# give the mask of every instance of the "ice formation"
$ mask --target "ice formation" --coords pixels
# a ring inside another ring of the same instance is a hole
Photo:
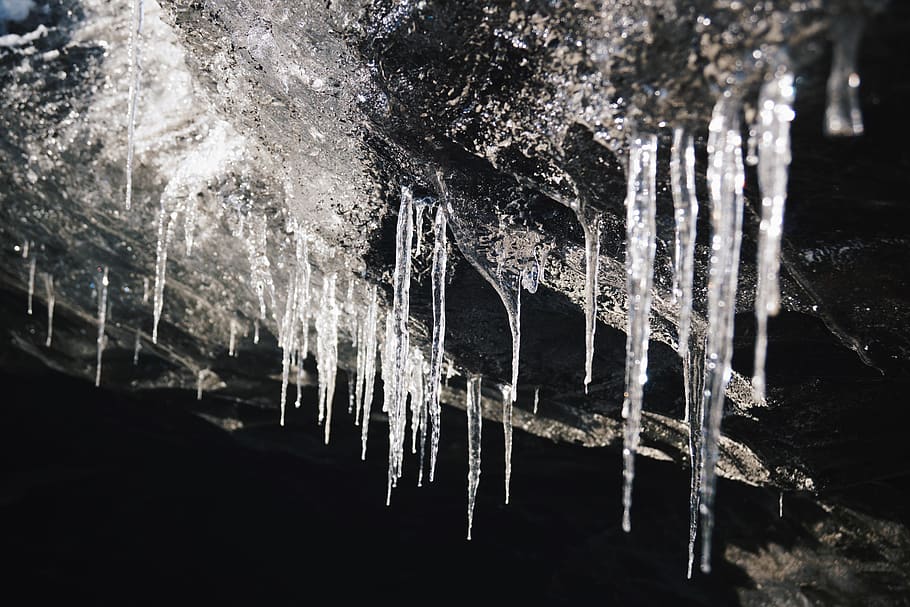
[[[434,481],[440,438],[443,364],[446,381],[455,374],[452,361],[445,358],[448,239],[450,232],[463,256],[495,290],[505,308],[511,340],[511,375],[501,390],[505,456],[505,502],[510,500],[513,407],[518,395],[522,289],[534,293],[545,281],[536,243],[511,243],[508,213],[499,211],[488,250],[480,250],[478,228],[452,203],[443,174],[437,171],[438,199],[415,199],[409,186],[400,186],[391,302],[387,307],[374,277],[350,279],[343,307],[338,304],[338,273],[315,271],[310,262],[310,244],[318,239],[292,224],[286,250],[270,225],[271,214],[250,211],[244,204],[225,204],[216,213],[237,219],[234,232],[249,270],[241,282],[253,293],[256,310],[230,309],[228,355],[235,358],[241,318],[253,320],[253,344],[259,344],[260,326],[277,331],[281,360],[280,424],[284,426],[291,373],[296,375],[296,406],[300,407],[304,361],[310,353],[310,320],[314,320],[319,420],[329,443],[340,343],[347,339],[357,352],[353,370],[349,370],[349,399],[355,422],[361,425],[361,458],[366,458],[377,365],[379,361],[389,433],[387,503],[402,474],[409,410],[412,454],[419,451],[418,484],[422,484],[426,459],[429,480]],[[699,205],[696,195],[696,146],[706,126],[659,121],[661,133],[644,123],[639,131],[630,119],[622,141],[611,142],[610,150],[628,150],[626,206],[626,292],[627,340],[623,407],[623,529],[630,530],[635,458],[639,450],[651,324],[651,298],[664,296],[654,284],[657,189],[658,141],[672,132],[669,173],[674,216],[672,305],[677,313],[677,350],[682,361],[691,476],[688,573],[691,577],[699,528],[702,537],[701,570],[709,571],[721,422],[731,371],[733,320],[742,233],[744,168],[740,127],[744,92],[733,86],[717,98],[707,130],[710,225],[707,285],[695,285],[696,233]],[[758,401],[764,398],[768,318],[780,308],[780,256],[790,156],[789,128],[794,116],[795,76],[782,50],[768,64],[759,90],[753,141],[761,199],[755,308],[757,328],[753,385]],[[151,341],[158,345],[170,249],[181,214],[187,259],[204,245],[209,190],[242,155],[230,141],[227,123],[217,123],[197,136],[197,151],[177,159],[157,208],[154,285],[143,276],[142,303],[153,299]],[[858,95],[857,54],[863,20],[842,16],[831,27],[834,49],[824,127],[829,135],[856,135],[864,131]],[[601,255],[603,217],[579,197],[571,205],[584,235],[584,289],[580,299],[585,315],[584,392],[594,377],[595,324],[613,311],[598,310],[599,278],[607,265]],[[133,0],[130,20],[125,204],[131,208],[137,108],[142,67],[140,60],[144,1]],[[481,376],[459,368],[467,378],[468,462],[468,540],[480,476]],[[410,298],[412,263],[429,257],[433,318],[426,351],[411,335]],[[97,355],[95,384],[100,386],[108,311],[108,267],[104,267],[97,290]],[[32,314],[36,261],[34,246],[27,237],[20,249],[28,264],[28,314]],[[48,315],[46,347],[52,344],[55,286],[52,274],[43,273]],[[707,289],[707,319],[692,310],[699,288]],[[432,249],[423,246],[424,216],[432,217]],[[201,398],[207,369],[195,370],[197,398]],[[135,329],[133,363],[138,365],[143,333]],[[538,414],[540,385],[534,387],[533,413]],[[286,253],[277,264],[275,251]],[[286,288],[275,288],[286,277]]]

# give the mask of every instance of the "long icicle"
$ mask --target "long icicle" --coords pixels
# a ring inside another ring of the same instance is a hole
[[[361,456],[362,460],[366,460],[370,416],[373,398],[375,376],[376,372],[378,300],[377,288],[374,284],[370,289],[369,305],[364,326],[363,338],[360,348],[366,348],[364,359],[364,368],[363,372],[364,384],[359,407],[362,411],[361,430],[362,451]]]
[[[601,223],[599,215],[595,215],[589,220],[587,208],[583,205],[576,210],[576,214],[583,228],[585,243],[585,259],[586,265],[584,295],[584,305],[586,325],[585,344],[586,355],[585,366],[584,388],[587,395],[589,385],[592,380],[593,360],[595,341],[599,266],[601,231]]]
[[[467,539],[471,540],[473,520],[473,514],[481,471],[481,446],[482,424],[481,397],[482,379],[480,375],[472,375],[468,378],[467,387],[467,402],[468,460],[467,520]]]
[[[109,270],[106,266],[103,271],[98,297],[98,333],[96,342],[97,348],[97,354],[95,384],[96,388],[100,386],[102,369],[102,357],[105,346],[105,329],[108,307],[108,296]]]
[[[509,504],[510,500],[510,484],[512,467],[511,463],[512,459],[512,449],[513,437],[512,416],[513,404],[514,400],[510,386],[506,385],[501,387],[502,399],[502,418],[504,437],[505,487],[505,504]]]
[[[780,304],[779,276],[781,243],[790,159],[790,123],[795,116],[793,106],[795,93],[793,75],[785,60],[777,65],[771,79],[761,87],[758,111],[758,180],[761,193],[761,219],[758,244],[758,275],[755,298],[756,330],[753,382],[755,397],[760,401],[765,399],[765,365],[767,346],[767,318],[778,313]]]
[[[431,426],[429,481],[434,482],[440,434],[441,418],[440,395],[446,326],[446,308],[447,234],[447,219],[443,203],[437,207],[434,224],[434,241],[432,275],[433,309],[433,328],[428,399],[428,408]]]
[[[657,137],[651,134],[641,134],[633,137],[630,148],[627,197],[627,236],[626,263],[628,298],[628,320],[625,381],[626,389],[621,416],[625,419],[623,447],[623,529],[628,532],[631,528],[630,516],[634,475],[634,459],[639,445],[644,386],[647,380],[650,306],[655,244]]]
[[[282,351],[282,376],[280,398],[280,416],[279,425],[283,427],[285,422],[287,394],[292,356],[297,346],[297,339],[296,324],[298,316],[297,308],[298,296],[298,268],[294,267],[288,282],[288,287],[284,317],[280,326],[279,335],[279,346]]]
[[[323,278],[324,284],[316,325],[317,331],[317,359],[319,394],[319,419],[324,422],[324,441],[327,445],[330,440],[334,392],[338,361],[337,345],[338,335],[338,318],[339,314],[336,296],[336,277],[334,273]]]
[[[129,101],[127,133],[127,154],[126,177],[125,204],[126,209],[130,211],[132,200],[132,180],[135,140],[134,136],[136,111],[138,103],[141,67],[139,49],[139,44],[141,36],[144,12],[144,0],[133,0],[130,22],[129,51]]]
[[[391,490],[396,484],[402,473],[406,411],[406,378],[409,347],[409,334],[408,330],[411,253],[413,238],[413,200],[411,192],[407,187],[402,186],[396,237],[396,262],[393,275],[394,294],[391,315],[387,323],[387,350],[389,354],[388,367],[388,375],[391,385],[386,388],[389,423],[389,458],[387,504],[390,502]]]
[[[47,306],[47,314],[48,322],[47,335],[45,344],[47,348],[51,347],[53,334],[53,321],[55,305],[55,298],[54,281],[53,276],[49,273],[44,273],[43,276],[46,298]]]
[[[709,127],[707,177],[712,208],[711,213],[712,233],[708,280],[708,332],[706,343],[703,394],[702,457],[700,503],[702,534],[702,549],[701,570],[706,573],[710,571],[711,545],[713,531],[715,486],[721,422],[726,388],[731,372],[733,330],[742,224],[744,172],[740,126],[740,100],[726,92],[715,105]]]

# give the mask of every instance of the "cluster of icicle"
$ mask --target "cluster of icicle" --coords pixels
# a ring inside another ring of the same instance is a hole
[[[495,288],[507,310],[512,340],[512,383],[501,386],[505,452],[505,500],[508,504],[511,471],[512,407],[517,395],[522,289],[535,293],[540,270],[535,261],[508,279],[500,266],[493,276],[475,251],[463,245],[466,227],[452,211],[443,175],[438,175],[439,197],[433,214],[431,261],[433,324],[429,356],[411,343],[408,323],[412,256],[420,254],[424,212],[433,210],[428,200],[415,201],[409,189],[402,186],[398,216],[392,304],[386,315],[381,348],[378,287],[358,285],[366,305],[354,305],[355,280],[348,283],[346,303],[339,307],[336,274],[324,275],[317,290],[311,265],[308,234],[292,224],[295,256],[290,265],[284,309],[280,310],[267,254],[267,226],[264,217],[252,217],[247,228],[242,213],[237,234],[247,243],[251,283],[259,303],[253,341],[258,344],[259,324],[271,318],[276,324],[282,365],[279,423],[284,426],[288,387],[292,371],[296,379],[295,408],[302,405],[303,362],[310,352],[310,321],[316,330],[317,406],[327,444],[330,438],[340,328],[344,325],[356,350],[356,368],[349,371],[350,407],[355,423],[361,425],[362,455],[365,460],[379,351],[389,435],[387,504],[403,472],[408,414],[410,410],[411,453],[419,453],[418,485],[422,484],[427,460],[429,482],[434,481],[440,436],[440,396],[444,364],[447,231],[451,230],[464,256]],[[678,309],[678,351],[682,360],[691,467],[688,576],[692,574],[698,528],[702,531],[701,569],[709,572],[718,448],[726,387],[731,375],[732,339],[743,216],[745,168],[741,124],[743,98],[732,89],[717,98],[708,128],[707,171],[711,231],[707,281],[707,330],[702,334],[691,329],[696,229],[699,206],[695,189],[695,134],[681,127],[673,131],[670,171],[675,220],[673,299]],[[630,137],[626,196],[628,320],[623,415],[623,529],[630,530],[635,456],[639,447],[647,368],[655,250],[658,134],[639,132]],[[780,309],[778,277],[790,150],[789,127],[793,119],[794,78],[782,53],[772,64],[759,94],[755,124],[751,126],[749,164],[756,164],[761,195],[755,309],[757,324],[753,386],[757,400],[764,399],[767,319]],[[859,80],[855,67],[861,24],[842,20],[836,23],[834,61],[829,82],[825,127],[829,135],[857,135],[863,130],[857,95]],[[192,253],[197,201],[176,186],[163,194],[159,212],[151,342],[157,343],[164,294],[167,254],[179,212],[184,214],[187,254]],[[575,209],[584,231],[586,263],[584,301],[586,321],[584,387],[592,381],[601,223],[597,214],[580,202]],[[468,475],[467,538],[471,537],[474,505],[480,478],[482,416],[480,375],[467,377]],[[126,208],[132,199],[133,138],[140,70],[138,44],[142,23],[143,0],[134,0],[131,23]],[[97,279],[97,357],[95,383],[100,385],[106,322],[111,312],[108,268],[102,268]],[[28,314],[32,314],[37,260],[27,239],[20,249],[28,261]],[[53,275],[44,273],[48,320],[46,347],[52,345],[55,292]],[[230,320],[229,355],[235,356],[240,323]],[[209,370],[196,370],[198,399]],[[133,361],[138,364],[142,333],[137,329]],[[150,282],[144,278],[142,302],[149,302]],[[187,187],[188,177],[172,182]],[[538,404],[539,387],[534,394],[534,413]]]

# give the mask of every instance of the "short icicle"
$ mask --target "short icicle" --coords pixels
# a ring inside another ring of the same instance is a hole
[[[137,328],[135,332],[135,337],[133,355],[133,365],[137,366],[139,361],[139,357],[140,351],[142,347],[141,342],[141,330]]]
[[[230,357],[236,357],[236,345],[237,327],[237,323],[235,319],[231,319],[229,326],[229,351],[228,353]]]
[[[127,150],[125,208],[130,211],[132,202],[132,180],[135,140],[135,119],[138,102],[141,68],[139,45],[141,38],[144,10],[144,0],[132,0],[131,7],[129,46],[129,105],[127,119]]]
[[[537,416],[539,405],[539,398],[540,386],[536,387],[535,388],[533,406],[533,414]]]
[[[471,541],[474,509],[481,471],[481,444],[482,424],[481,397],[482,379],[480,375],[472,375],[468,378],[467,387],[467,401],[468,461],[467,518],[467,539]]]
[[[512,416],[513,404],[514,400],[510,386],[505,385],[501,387],[502,399],[502,419],[504,435],[504,441],[505,483],[504,487],[505,491],[505,504],[509,504],[510,498],[510,485],[512,465],[511,466],[513,437]]]
[[[158,229],[156,249],[156,264],[153,300],[153,319],[152,342],[157,344],[158,336],[158,328],[163,309],[163,304],[166,279],[166,271],[169,246],[173,236],[177,215],[176,211],[168,211],[166,197],[162,196],[160,203],[158,218]]]
[[[386,348],[388,362],[383,361],[383,367],[387,368],[386,403],[389,420],[389,459],[387,504],[390,503],[391,491],[401,476],[403,459],[407,392],[406,386],[409,346],[408,320],[409,316],[409,296],[411,265],[411,252],[413,240],[413,200],[411,191],[402,185],[396,237],[396,262],[393,275],[393,306],[387,321]]]
[[[47,334],[45,344],[46,347],[51,347],[53,334],[53,321],[55,305],[55,298],[54,281],[53,276],[49,273],[44,273],[43,277],[47,306],[47,320],[48,318]]]
[[[96,388],[100,386],[102,369],[102,358],[105,345],[105,327],[108,309],[108,299],[109,269],[105,266],[103,273],[98,294],[98,314],[97,318],[98,332],[96,343],[97,347],[97,354],[95,384]]]
[[[702,444],[700,502],[702,537],[701,570],[706,573],[710,571],[712,533],[713,535],[715,486],[721,424],[726,389],[731,373],[733,330],[743,211],[744,170],[740,124],[741,101],[729,92],[723,94],[715,105],[709,127],[707,178],[711,203],[711,254],[708,273],[708,328],[704,363]]]
[[[770,80],[761,87],[758,106],[758,178],[761,195],[761,217],[758,245],[757,281],[755,297],[756,331],[753,383],[754,396],[761,402],[765,397],[765,365],[767,346],[767,318],[778,313],[780,305],[779,275],[782,232],[787,191],[788,171],[791,158],[789,128],[795,115],[793,110],[794,96],[794,78],[786,62],[782,61],[775,68]]]
[[[857,70],[857,62],[859,46],[864,26],[863,19],[856,15],[842,15],[834,21],[830,33],[833,43],[833,55],[831,71],[827,83],[827,105],[825,115],[825,133],[830,136],[858,136],[864,132],[863,120],[859,100],[860,77]]]
[[[650,311],[655,241],[657,140],[654,134],[639,134],[632,139],[630,148],[627,196],[627,237],[626,262],[628,301],[628,320],[625,381],[626,388],[622,414],[625,421],[623,447],[623,529],[628,532],[631,528],[631,511],[635,456],[639,445],[644,386],[647,380],[648,348],[650,333]]]
[[[200,369],[197,373],[196,396],[197,401],[201,401],[203,394],[203,382],[205,371]]]
[[[32,256],[29,263],[28,283],[27,314],[32,316],[33,312],[33,300],[35,283],[36,265],[36,256]]]
[[[429,481],[434,482],[440,435],[441,417],[440,396],[446,325],[446,309],[447,233],[447,220],[443,204],[440,204],[436,211],[434,223],[434,242],[432,272],[433,314],[433,323],[432,346],[428,392],[428,410],[431,427]]]

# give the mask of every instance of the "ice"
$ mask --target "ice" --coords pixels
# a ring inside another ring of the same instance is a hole
[[[539,392],[540,390],[539,386],[535,387],[533,407],[533,413],[535,416],[538,412],[539,402]]]
[[[30,241],[27,239],[25,239],[21,248],[21,254],[23,259],[28,259],[30,250]]]
[[[504,436],[505,454],[505,503],[509,505],[510,497],[510,491],[512,447],[513,432],[512,421],[512,412],[514,399],[512,393],[511,386],[505,385],[501,387],[502,401],[502,419]]]
[[[422,249],[423,221],[424,213],[427,207],[427,202],[423,200],[415,201],[414,208],[415,217],[414,222],[415,238],[414,253],[415,257],[420,257]]]
[[[236,319],[231,319],[229,325],[229,357],[236,357],[236,351],[237,323]]]
[[[143,277],[143,288],[142,303],[144,304],[148,303],[149,299],[149,281],[148,277]]]
[[[201,401],[203,394],[203,382],[205,370],[199,370],[197,374],[196,395],[197,401]]]
[[[481,471],[481,443],[482,427],[481,396],[482,378],[478,375],[470,375],[467,382],[467,400],[466,404],[467,414],[468,446],[468,466],[467,513],[467,539],[471,541],[471,536],[473,520],[473,514]]]
[[[679,309],[678,322],[678,354],[684,358],[689,355],[689,335],[692,306],[692,291],[694,272],[694,258],[698,209],[695,187],[695,157],[693,137],[682,128],[675,128],[671,151],[671,189],[673,198],[675,223],[674,248],[673,298]],[[686,420],[689,416],[689,404],[687,400]]]
[[[48,321],[47,334],[45,344],[46,347],[51,347],[53,334],[53,322],[55,303],[55,298],[54,281],[53,276],[49,273],[43,273],[43,277],[47,306],[47,315]]]
[[[32,256],[29,263],[28,278],[27,315],[33,315],[33,299],[35,283],[36,265],[36,256]]]
[[[441,420],[440,399],[442,365],[444,356],[446,324],[446,303],[447,239],[447,220],[444,205],[440,204],[437,208],[434,223],[434,241],[432,271],[433,316],[432,348],[428,384],[428,409],[431,425],[429,481],[434,481],[440,435]]]
[[[330,436],[336,375],[338,363],[338,322],[339,312],[336,297],[336,274],[332,274],[323,277],[323,287],[316,319],[317,343],[317,357],[319,408],[319,421],[324,424],[324,436],[325,444],[329,444]]]
[[[137,328],[135,332],[135,336],[133,354],[133,364],[134,366],[138,365],[140,351],[142,347],[141,344],[141,330]]]
[[[127,118],[127,153],[126,176],[125,206],[128,211],[132,207],[132,179],[135,143],[135,123],[139,92],[141,69],[139,46],[141,40],[144,9],[144,0],[132,0],[131,5],[130,31],[128,48],[129,60],[129,91],[128,96],[129,106]]]
[[[585,369],[584,386],[586,395],[592,379],[592,373],[596,325],[598,282],[601,232],[601,221],[600,216],[586,209],[583,204],[577,208],[576,213],[583,228],[585,243],[585,265],[586,263],[584,294],[584,305],[586,325],[585,344]]]
[[[199,205],[198,196],[190,195],[186,199],[184,205],[184,230],[186,250],[186,256],[189,257],[192,255]]]
[[[385,389],[385,405],[388,411],[389,423],[389,460],[387,504],[390,500],[391,490],[401,476],[402,471],[407,389],[406,385],[409,349],[409,332],[408,328],[411,263],[411,253],[413,238],[413,201],[411,191],[402,185],[396,236],[396,261],[393,276],[394,295],[392,309],[387,318],[386,351],[383,362]]]
[[[260,340],[260,322],[257,317],[254,321],[254,328],[253,343],[258,344]]]
[[[770,80],[763,85],[759,96],[757,133],[758,145],[758,178],[761,195],[761,218],[758,245],[757,280],[755,298],[756,328],[753,386],[756,399],[763,401],[765,396],[765,365],[767,345],[767,318],[777,314],[780,304],[779,274],[782,231],[787,190],[788,170],[791,158],[789,128],[794,116],[794,77],[786,62],[782,61],[775,69]]]
[[[163,309],[163,304],[166,279],[166,271],[169,245],[173,237],[178,211],[168,208],[169,197],[163,195],[160,201],[158,217],[158,228],[156,250],[156,260],[155,279],[153,299],[153,320],[152,339],[153,343],[158,344],[158,328]]]
[[[419,434],[421,427],[425,428],[426,418],[426,408],[424,384],[425,371],[423,355],[419,348],[410,348],[407,378],[407,387],[411,412],[411,432],[412,438],[411,453],[416,455]]]
[[[245,239],[250,267],[250,282],[256,294],[259,305],[259,318],[266,319],[266,296],[268,296],[273,310],[275,310],[275,288],[270,267],[271,265],[267,255],[268,247],[268,228],[265,216],[254,216]]]
[[[706,340],[704,371],[701,473],[700,509],[702,533],[702,551],[701,570],[706,573],[710,571],[710,552],[714,520],[713,506],[721,422],[723,412],[725,392],[731,373],[733,327],[742,226],[744,171],[740,125],[741,101],[728,92],[721,96],[715,105],[709,127],[707,178],[711,203],[711,251],[708,274],[708,332]]]
[[[376,371],[378,300],[377,288],[374,284],[369,289],[369,302],[367,310],[366,319],[362,325],[362,335],[359,341],[359,350],[364,351],[362,372],[358,373],[358,380],[363,383],[358,384],[358,393],[359,401],[358,410],[362,412],[362,425],[361,432],[362,450],[361,457],[365,461],[368,440],[370,413],[372,404]]]
[[[833,42],[833,54],[831,71],[827,83],[827,105],[825,115],[825,132],[830,136],[856,136],[862,134],[864,130],[862,114],[859,102],[860,77],[857,71],[857,57],[864,24],[862,17],[855,15],[841,15],[833,24],[830,31]]]
[[[102,358],[104,349],[106,344],[105,333],[106,320],[108,313],[108,299],[109,269],[104,267],[103,272],[98,291],[98,304],[97,317],[98,331],[96,345],[97,343],[97,356],[95,382],[96,387],[100,386],[102,369]]]
[[[625,391],[622,414],[625,421],[623,447],[623,529],[628,532],[631,527],[630,516],[634,475],[634,459],[639,445],[644,386],[647,380],[648,348],[650,333],[650,313],[655,247],[657,137],[651,134],[639,134],[632,138],[630,146],[626,205],[627,209],[627,229],[626,262],[628,302],[628,323],[626,352]]]

